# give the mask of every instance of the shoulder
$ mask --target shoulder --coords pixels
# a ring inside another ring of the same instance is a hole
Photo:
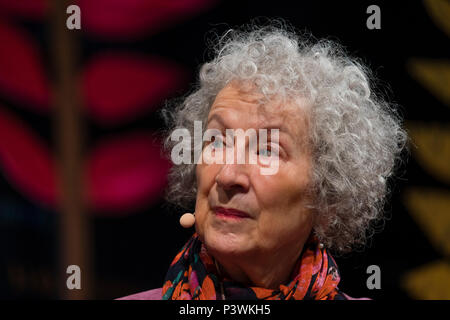
[[[158,288],[154,289],[130,295],[116,299],[117,300],[161,300],[162,298],[162,288]]]

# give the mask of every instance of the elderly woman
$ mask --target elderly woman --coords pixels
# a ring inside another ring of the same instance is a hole
[[[277,138],[250,149],[248,140],[244,162],[202,161],[194,156],[196,147],[189,148],[195,162],[174,165],[170,174],[168,199],[186,208],[195,208],[195,215],[184,215],[180,222],[186,227],[196,224],[193,235],[172,261],[162,288],[130,296],[125,299],[202,299],[209,300],[248,299],[349,299],[338,287],[340,279],[338,268],[329,252],[344,253],[364,244],[374,222],[381,219],[387,184],[407,138],[394,109],[371,89],[369,70],[360,63],[348,57],[338,45],[329,41],[311,42],[279,27],[266,27],[243,31],[231,31],[219,40],[214,59],[202,66],[197,89],[175,108],[166,108],[165,114],[171,125],[171,131],[178,129],[188,130],[194,136],[194,121],[201,121],[203,129],[222,133],[201,144],[200,159],[204,159],[202,152],[208,151],[208,155],[231,148],[237,141],[226,136],[226,129],[278,130]],[[277,171],[272,174],[262,174],[260,168],[269,165],[262,159],[277,155]],[[169,153],[178,142],[169,136],[166,143]],[[259,158],[256,163],[248,163],[249,153],[255,153]]]

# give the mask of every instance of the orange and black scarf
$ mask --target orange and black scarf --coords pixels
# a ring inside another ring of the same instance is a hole
[[[276,290],[257,287],[251,287],[245,286],[230,279],[219,275],[213,259],[199,239],[195,232],[194,234],[175,257],[168,270],[162,290],[163,300],[285,300],[300,300],[304,299],[317,300],[341,300],[346,299],[337,287],[340,280],[338,269],[334,260],[325,248],[321,248],[316,237],[312,236],[307,241],[290,277],[288,283],[280,285]]]

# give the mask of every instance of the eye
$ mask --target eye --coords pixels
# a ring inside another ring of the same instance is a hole
[[[218,149],[223,147],[224,145],[222,137],[216,136],[213,137],[214,140],[212,142],[212,146],[214,149]]]
[[[262,157],[276,157],[280,156],[280,152],[282,152],[280,146],[274,143],[270,143],[262,146],[258,149],[257,154]]]
[[[265,149],[260,149],[258,152],[259,155],[265,157],[270,157],[272,155],[271,151],[267,148],[263,148]]]
[[[272,154],[270,146],[267,146],[263,148],[258,150],[258,155],[265,157],[270,157]]]

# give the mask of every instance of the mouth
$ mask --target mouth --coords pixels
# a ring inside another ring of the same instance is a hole
[[[250,215],[246,213],[246,212],[231,208],[215,207],[214,206],[213,210],[217,217],[224,218],[239,219],[250,218]]]

